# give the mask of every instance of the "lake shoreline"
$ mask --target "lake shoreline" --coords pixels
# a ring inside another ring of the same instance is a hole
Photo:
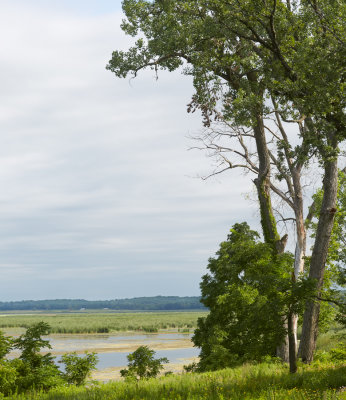
[[[124,379],[121,377],[120,372],[121,369],[126,368],[126,366],[122,367],[114,367],[97,370],[92,373],[92,380],[100,381],[105,383],[111,381],[120,381]],[[184,373],[184,365],[190,364],[194,362],[198,362],[200,358],[196,357],[190,357],[188,358],[181,359],[181,362],[171,363],[165,364],[162,373],[159,375],[163,375],[166,373],[171,372],[174,374],[180,374]]]
[[[55,357],[58,364],[63,354],[75,352],[80,355],[93,352],[97,354],[99,359],[96,370],[92,373],[92,379],[104,382],[112,380],[121,380],[120,370],[127,367],[127,355],[133,352],[139,347],[145,345],[156,352],[156,358],[166,357],[171,361],[165,365],[162,373],[171,372],[178,374],[184,371],[183,366],[198,360],[197,354],[197,350],[193,345],[190,334],[170,330],[157,333],[129,332],[117,332],[113,334],[52,334],[43,338],[51,343],[52,349],[44,349],[41,354],[51,353]],[[15,351],[11,352],[10,357],[19,357],[20,352]]]

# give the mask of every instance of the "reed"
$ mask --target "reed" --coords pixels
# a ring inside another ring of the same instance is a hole
[[[84,333],[106,333],[128,331],[142,331],[148,333],[154,333],[160,330],[175,330],[179,329],[187,331],[196,327],[198,318],[208,314],[204,311],[196,312],[156,312],[134,313],[97,313],[65,314],[47,315],[43,314],[33,315],[19,315],[1,316],[0,321],[0,329],[13,328],[27,328],[34,323],[42,321],[47,322],[51,327],[51,332],[61,334],[72,333],[70,334]]]

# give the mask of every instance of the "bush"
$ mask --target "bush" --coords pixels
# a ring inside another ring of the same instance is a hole
[[[22,351],[19,359],[12,360],[11,363],[16,369],[18,373],[18,378],[16,382],[16,390],[20,392],[28,390],[32,388],[46,390],[60,385],[64,383],[58,368],[54,363],[54,357],[49,353],[44,355],[40,354],[40,351],[45,348],[52,348],[48,340],[41,339],[43,335],[48,335],[50,331],[50,326],[46,323],[42,322],[38,322],[27,328],[26,332],[17,339],[13,341],[14,345],[13,347]]]
[[[128,365],[129,369],[122,369],[120,372],[122,377],[124,377],[129,380],[134,380],[147,379],[152,377],[156,377],[163,368],[163,363],[168,363],[168,359],[166,357],[157,359],[154,359],[155,350],[150,350],[148,346],[139,346],[136,351],[128,355],[127,358],[129,362]]]
[[[4,335],[2,331],[0,331],[0,360],[1,360],[8,354],[11,349],[13,345],[13,339],[9,337],[4,336]]]
[[[330,350],[331,356],[333,361],[346,361],[346,349],[341,345],[336,348],[334,348]]]
[[[16,370],[9,362],[5,361],[4,361],[0,363],[0,399],[2,394],[6,396],[9,395],[13,392],[15,391],[16,383],[16,381],[18,374]]]
[[[91,374],[91,371],[96,369],[96,365],[98,360],[96,353],[90,353],[86,352],[84,357],[78,356],[76,352],[71,353],[63,355],[60,362],[65,364],[65,368],[64,379],[70,384],[82,385]]]

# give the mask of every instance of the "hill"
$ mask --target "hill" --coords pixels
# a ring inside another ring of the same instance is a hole
[[[102,300],[92,301],[80,299],[64,299],[42,300],[28,300],[5,302],[0,302],[0,311],[29,310],[79,310],[83,309],[90,310],[100,309],[119,310],[158,311],[204,309],[204,307],[200,302],[200,297],[159,296],[153,297],[141,297],[126,299]]]

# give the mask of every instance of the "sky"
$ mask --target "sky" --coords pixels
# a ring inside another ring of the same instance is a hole
[[[164,295],[199,296],[199,283],[206,270],[209,257],[213,256],[235,222],[247,221],[257,230],[259,226],[255,203],[246,199],[253,190],[250,178],[237,173],[229,173],[206,181],[198,178],[213,171],[212,160],[200,151],[187,150],[194,145],[190,137],[202,131],[201,116],[185,112],[193,91],[191,79],[178,73],[160,73],[157,81],[152,71],[141,72],[135,80],[119,79],[105,68],[113,50],[128,48],[132,42],[120,29],[122,14],[120,0],[59,0],[0,0],[1,7],[0,22],[1,47],[0,56],[0,275],[0,301],[32,299],[81,298],[92,300]]]

